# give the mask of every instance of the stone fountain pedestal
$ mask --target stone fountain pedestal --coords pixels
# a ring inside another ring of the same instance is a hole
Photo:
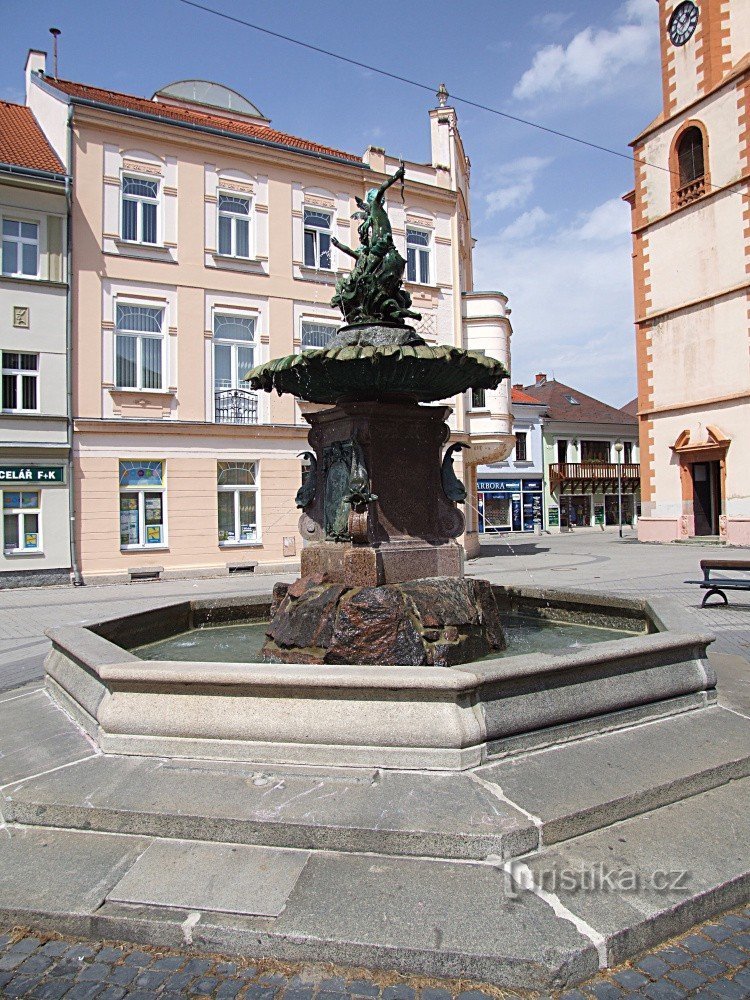
[[[464,518],[457,505],[446,497],[441,482],[442,449],[451,435],[446,420],[452,409],[447,406],[422,406],[410,401],[375,402],[343,401],[331,409],[304,415],[311,426],[309,441],[316,457],[314,499],[300,518],[300,530],[306,545],[301,554],[301,577],[324,574],[328,581],[351,587],[372,587],[434,577],[461,577],[463,573],[463,549],[455,540],[464,531]],[[360,514],[349,517],[352,507],[347,501],[353,460],[364,467],[373,499]]]

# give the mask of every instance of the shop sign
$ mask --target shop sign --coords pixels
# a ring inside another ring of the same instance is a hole
[[[555,526],[559,526],[559,508],[555,506],[550,506],[548,509],[548,522],[551,527]]]
[[[0,486],[4,483],[23,484],[23,485],[32,484],[65,483],[65,466],[34,466],[0,465]]]
[[[521,488],[521,480],[516,480],[502,479],[478,480],[476,488],[480,491],[493,491],[502,490],[508,492],[518,492]]]
[[[523,479],[523,487],[524,491],[542,491],[542,479]]]
[[[594,504],[594,525],[605,525],[605,509],[604,504]]]

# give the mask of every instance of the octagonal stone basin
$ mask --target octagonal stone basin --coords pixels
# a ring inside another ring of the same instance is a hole
[[[88,731],[105,753],[277,763],[429,769],[466,769],[494,757],[522,752],[643,720],[701,708],[715,701],[715,675],[705,656],[710,635],[667,632],[647,602],[536,588],[494,588],[501,611],[542,622],[592,626],[630,635],[584,646],[490,658],[450,668],[387,666],[310,665],[143,659],[132,651],[198,627],[268,621],[271,597],[241,596],[183,602],[82,627],[67,627],[48,631],[53,647],[44,665],[51,695]]]

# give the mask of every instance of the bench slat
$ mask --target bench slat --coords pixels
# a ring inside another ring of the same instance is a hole
[[[715,559],[705,559],[700,561],[700,566],[701,570],[712,569],[726,569],[744,571],[750,571],[750,560],[737,560]]]

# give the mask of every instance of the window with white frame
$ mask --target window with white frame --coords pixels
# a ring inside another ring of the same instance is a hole
[[[250,199],[242,196],[220,192],[218,196],[218,252],[222,255],[243,258],[250,258]]]
[[[527,432],[524,431],[515,433],[515,461],[524,462],[528,460],[528,451],[527,447],[528,437]]]
[[[471,391],[471,409],[482,409],[486,408],[486,390],[482,388],[473,388]]]
[[[256,462],[241,462],[219,461],[217,465],[218,521],[218,539],[220,545],[233,544],[245,544],[257,542],[259,538],[258,495],[258,468]]]
[[[39,407],[38,374],[39,354],[2,351],[2,410],[14,412],[37,412]]]
[[[2,274],[8,276],[38,277],[39,273],[39,223],[3,218],[2,223]]]
[[[303,349],[316,348],[327,348],[329,345],[337,329],[335,325],[314,321],[303,320],[301,324],[301,345]]]
[[[129,388],[162,390],[164,386],[164,339],[163,332],[164,308],[128,303],[117,302],[116,307],[115,355],[115,386],[119,388]]]
[[[219,423],[258,423],[258,394],[250,390],[244,378],[255,363],[256,323],[255,317],[244,314],[216,312],[213,318],[213,353],[214,377],[215,421]]]
[[[3,546],[5,554],[16,553],[31,553],[41,551],[40,514],[40,491],[7,491],[3,492]]]
[[[139,176],[122,175],[122,220],[121,235],[123,240],[152,245],[159,243],[159,180]]]
[[[307,267],[332,270],[331,233],[332,213],[312,208],[304,208],[304,262]]]
[[[120,545],[122,549],[148,548],[166,545],[165,527],[166,523],[164,471],[164,463],[160,461],[123,460],[119,462],[119,481]]]
[[[430,284],[430,262],[431,234],[429,230],[407,227],[406,234],[407,258],[407,281],[414,283]]]

